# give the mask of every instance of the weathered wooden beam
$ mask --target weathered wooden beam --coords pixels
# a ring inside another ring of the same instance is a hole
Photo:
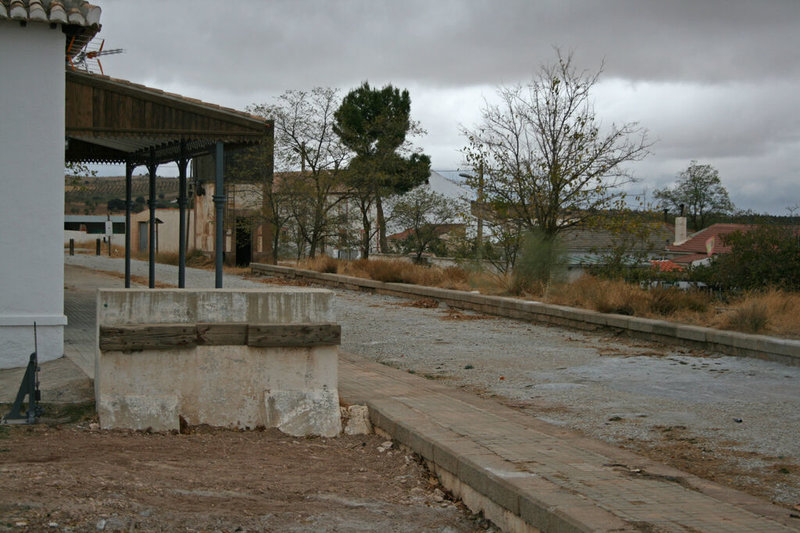
[[[248,335],[247,345],[255,347],[307,347],[341,345],[341,326],[337,324],[323,323],[325,324],[252,324],[248,326]]]
[[[197,323],[197,345],[247,345],[248,325],[244,323]]]
[[[316,324],[256,324],[234,323],[194,323],[190,324],[147,324],[116,326],[101,326],[99,343],[101,351],[124,351],[159,350],[200,346],[236,346],[246,345],[254,347],[310,347],[339,345],[341,341],[341,325],[328,323]]]
[[[115,326],[101,326],[99,334],[99,346],[102,351],[136,351],[148,349],[189,348],[197,345],[197,328],[195,324],[147,324],[145,325]]]

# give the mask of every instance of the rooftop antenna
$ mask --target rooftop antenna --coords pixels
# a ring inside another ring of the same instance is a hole
[[[118,54],[123,53],[124,49],[104,49],[105,39],[101,40],[98,45],[96,39],[89,42],[86,47],[72,57],[70,53],[75,45],[74,36],[68,47],[67,52],[68,63],[74,69],[79,69],[88,72],[96,73],[94,65],[95,62],[101,75],[104,75],[102,64],[99,58],[103,56]]]

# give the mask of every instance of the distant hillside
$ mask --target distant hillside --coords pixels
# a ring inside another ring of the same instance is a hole
[[[112,213],[119,213],[124,211],[125,188],[125,177],[83,177],[65,176],[65,214],[78,214],[99,215],[108,213],[108,202],[112,200]],[[177,199],[178,193],[178,178],[157,177],[156,184],[159,207],[175,207],[173,200]],[[149,178],[145,176],[134,176],[132,180],[132,197],[135,201],[134,212],[138,212],[145,208],[147,198],[149,194]]]

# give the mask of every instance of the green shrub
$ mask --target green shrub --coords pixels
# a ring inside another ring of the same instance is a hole
[[[554,236],[547,236],[540,232],[529,232],[524,235],[519,257],[517,259],[514,269],[511,290],[512,294],[522,294],[528,292],[540,292],[542,288],[554,282],[559,282],[565,280],[566,266],[564,248],[560,241]]]

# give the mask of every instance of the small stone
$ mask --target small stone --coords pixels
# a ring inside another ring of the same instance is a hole
[[[372,426],[369,417],[369,411],[366,405],[351,405],[346,410],[346,416],[344,416],[346,423],[344,429],[344,433],[348,435],[355,435],[368,434],[372,433]]]
[[[52,528],[56,528],[59,527],[59,524],[55,522],[50,522],[49,524],[48,522],[48,527]]]
[[[106,520],[104,519],[100,519],[96,524],[96,530],[101,531],[105,530],[106,524]]]
[[[129,529],[127,521],[121,519],[116,517],[113,517],[106,520],[105,529],[109,531],[126,531]]]
[[[150,517],[152,514],[152,509],[148,509],[141,511],[139,514],[141,517],[146,518]]]
[[[444,499],[444,493],[438,488],[434,490],[432,497],[434,501],[438,502],[442,502]]]
[[[393,444],[393,442],[391,441],[385,441],[380,445],[386,449],[388,449],[392,448]]]
[[[93,422],[89,424],[89,429],[93,431],[99,430],[100,428],[100,427],[99,423]]]
[[[18,521],[14,523],[16,527],[25,527],[29,524],[25,521]]]

